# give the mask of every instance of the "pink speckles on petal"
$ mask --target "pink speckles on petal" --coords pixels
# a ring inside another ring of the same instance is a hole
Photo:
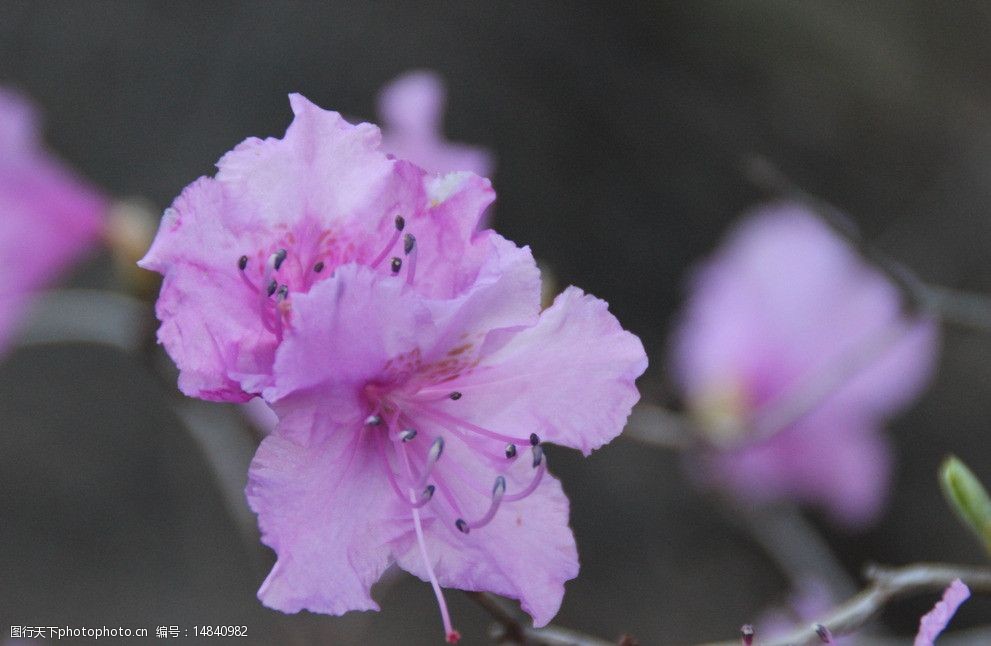
[[[937,602],[932,610],[920,619],[920,627],[913,646],[933,646],[936,639],[945,628],[956,612],[960,605],[970,597],[970,590],[960,579],[956,579],[945,590],[941,601]]]

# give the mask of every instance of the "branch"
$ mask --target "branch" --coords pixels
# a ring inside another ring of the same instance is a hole
[[[869,244],[860,235],[855,224],[848,215],[833,205],[803,190],[768,160],[758,155],[744,160],[744,173],[751,183],[763,190],[805,204],[822,218],[833,230],[850,244],[868,261],[888,276],[902,294],[907,309],[926,313],[947,324],[991,334],[991,298],[980,294],[969,293],[930,284],[924,281],[903,264]]]
[[[511,644],[523,646],[617,646],[633,646],[636,642],[626,635],[617,642],[611,642],[572,630],[551,625],[540,628],[532,628],[510,605],[493,595],[482,592],[466,592],[467,596],[486,611],[497,622],[490,631],[490,636],[497,644]]]
[[[930,564],[922,563],[897,568],[871,566],[866,569],[865,576],[870,583],[865,589],[834,609],[826,615],[803,626],[797,627],[785,635],[760,642],[761,646],[809,646],[823,643],[815,628],[825,626],[833,636],[849,634],[861,628],[891,601],[923,592],[941,592],[955,579],[960,578],[976,593],[991,594],[991,568],[948,564]],[[739,646],[739,640],[708,644],[708,646]]]

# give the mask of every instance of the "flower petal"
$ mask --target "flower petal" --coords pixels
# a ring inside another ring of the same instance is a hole
[[[319,441],[302,446],[284,437],[277,431],[263,441],[251,465],[246,492],[250,506],[258,515],[263,542],[276,552],[278,560],[258,592],[259,599],[267,606],[285,612],[311,611],[338,615],[351,610],[377,610],[378,606],[370,595],[370,588],[390,563],[390,540],[408,531],[409,522],[401,512],[399,502],[389,489],[369,435],[359,436],[360,422],[356,426],[338,428],[322,435]]]
[[[480,355],[480,365],[473,373],[454,382],[465,396],[456,404],[459,418],[519,437],[536,433],[544,440],[579,449],[587,454],[619,435],[639,394],[634,381],[647,367],[647,359],[640,339],[624,330],[608,311],[606,303],[570,286],[559,295],[552,306],[540,314],[538,322],[532,327],[496,331],[488,335]]]
[[[932,610],[920,619],[920,627],[913,646],[933,646],[936,638],[946,627],[956,612],[960,605],[970,597],[970,589],[959,579],[955,579],[945,590],[941,601],[937,602]]]

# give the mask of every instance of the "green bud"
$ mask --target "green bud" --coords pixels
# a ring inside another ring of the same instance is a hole
[[[951,455],[944,460],[940,468],[940,482],[944,495],[963,523],[969,527],[982,541],[989,552],[991,552],[991,498],[981,483],[961,460]]]

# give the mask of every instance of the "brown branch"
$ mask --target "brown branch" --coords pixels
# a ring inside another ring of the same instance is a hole
[[[614,646],[618,643],[622,646],[632,646],[636,642],[625,636],[617,642],[608,641],[572,630],[551,625],[540,628],[532,628],[528,622],[507,603],[495,596],[485,592],[466,592],[467,596],[486,611],[497,622],[490,631],[490,637],[498,644],[510,644],[522,646]]]
[[[923,592],[941,593],[954,579],[960,578],[976,593],[991,594],[991,568],[937,563],[931,564],[922,563],[896,568],[873,566],[867,568],[864,575],[870,583],[866,588],[822,617],[794,629],[785,635],[768,640],[759,640],[760,646],[809,646],[823,643],[816,630],[819,625],[824,626],[835,636],[849,634],[861,628],[891,601]],[[739,646],[739,640],[734,640],[709,644],[708,646]],[[756,634],[760,639],[760,626]]]

